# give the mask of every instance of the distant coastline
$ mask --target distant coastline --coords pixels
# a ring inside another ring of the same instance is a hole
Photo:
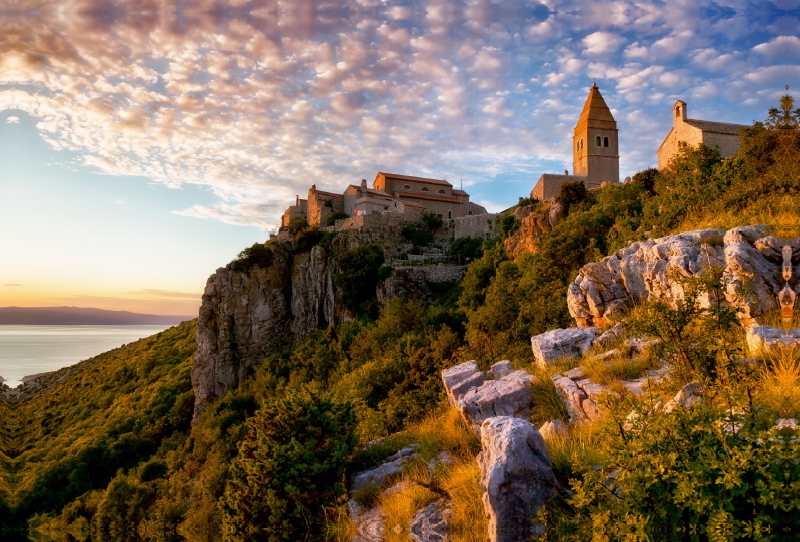
[[[57,325],[61,326],[70,325],[174,325],[197,317],[190,315],[161,315],[141,314],[124,311],[115,311],[92,308],[66,307],[0,307],[0,325]]]

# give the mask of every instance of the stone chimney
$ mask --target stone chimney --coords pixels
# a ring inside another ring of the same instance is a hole
[[[362,179],[361,182],[361,188],[363,189],[367,189],[367,183],[366,179]]]
[[[568,170],[566,168],[564,171],[564,176],[569,176]]]
[[[300,206],[299,199],[300,199],[298,194],[297,196],[296,194],[296,202],[295,206],[299,207]]]

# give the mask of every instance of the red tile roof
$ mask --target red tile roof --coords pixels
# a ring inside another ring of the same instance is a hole
[[[403,192],[397,192],[397,196],[402,199],[419,199],[426,200],[439,201],[456,204],[462,203],[460,199],[453,197],[442,196],[422,194]]]
[[[432,179],[398,174],[388,173],[382,172],[378,172],[378,175],[382,175],[386,178],[415,181],[420,182],[424,182],[432,184],[437,184],[449,186],[452,186],[452,184],[445,180]]]

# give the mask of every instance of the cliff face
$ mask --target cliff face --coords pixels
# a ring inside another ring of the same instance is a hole
[[[521,224],[518,230],[504,240],[504,247],[510,259],[515,260],[521,252],[536,252],[538,243],[544,236],[552,232],[554,227],[565,215],[563,208],[560,204],[547,201],[537,205],[530,205],[516,208],[514,212],[515,217]]]
[[[266,268],[255,267],[246,272],[232,270],[230,266],[219,269],[208,279],[199,314],[197,330],[197,348],[192,378],[195,395],[195,419],[209,403],[237,386],[243,378],[248,368],[260,362],[267,356],[281,352],[312,332],[343,321],[347,316],[338,308],[335,284],[336,263],[317,245],[308,253],[293,255],[290,243],[273,246],[273,264]]]

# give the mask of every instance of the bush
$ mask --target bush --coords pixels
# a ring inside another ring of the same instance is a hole
[[[441,227],[443,223],[443,219],[439,217],[433,213],[425,213],[422,218],[424,223],[429,230],[433,230],[437,229]]]
[[[348,214],[340,211],[336,211],[327,216],[326,223],[327,226],[334,226],[336,221],[339,220],[350,218]]]
[[[366,244],[340,254],[337,258],[340,271],[336,280],[342,292],[342,302],[346,308],[355,313],[362,309],[362,306],[375,299],[378,281],[386,278],[385,274],[392,271],[388,268],[382,268],[384,261],[384,256],[381,246],[374,244]]]
[[[352,404],[335,402],[314,392],[306,390],[301,392],[288,391],[284,398],[266,403],[247,423],[247,430],[239,446],[239,454],[232,463],[223,501],[223,540],[240,542],[320,540],[324,525],[324,509],[345,494],[344,469],[358,441],[356,433],[356,418]]]
[[[301,253],[310,251],[315,245],[319,244],[327,232],[321,230],[315,226],[310,226],[296,233],[294,240],[295,242],[294,248],[296,253]]]
[[[500,223],[501,237],[504,239],[509,237],[521,227],[521,223],[514,214],[509,212],[501,218]]]
[[[287,226],[290,229],[297,231],[303,230],[309,226],[306,217],[300,216],[296,216],[291,218]]]
[[[425,229],[421,229],[413,224],[404,225],[401,231],[401,235],[408,241],[412,243],[416,247],[425,246],[430,245],[433,241],[433,236],[431,232]]]
[[[271,249],[268,245],[261,243],[256,243],[251,246],[241,251],[235,260],[231,264],[231,269],[240,272],[247,272],[253,267],[257,266],[261,268],[267,268],[271,266],[273,262],[273,253]]]
[[[555,199],[556,202],[564,206],[565,210],[569,211],[570,207],[583,202],[589,200],[590,196],[588,191],[583,181],[581,180],[574,181],[566,182],[559,187],[559,191]]]
[[[483,239],[467,237],[457,239],[450,245],[450,255],[463,261],[468,260],[474,260],[481,257],[483,254]]]

